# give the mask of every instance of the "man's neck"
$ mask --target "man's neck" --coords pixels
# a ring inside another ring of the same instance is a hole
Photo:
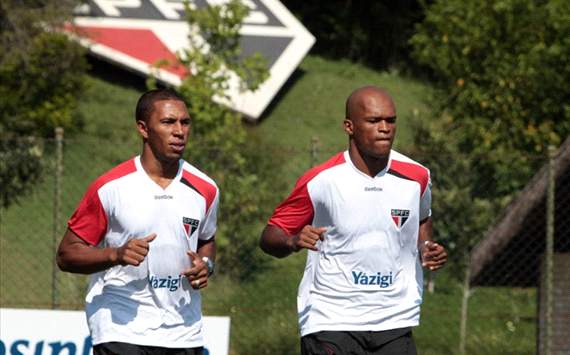
[[[145,150],[141,155],[140,161],[143,168],[149,177],[159,185],[163,187],[163,188],[167,186],[177,174],[179,169],[179,160],[166,161],[157,159],[152,153]]]
[[[376,176],[379,172],[385,169],[388,164],[389,160],[389,156],[378,158],[371,157],[360,152],[355,146],[351,145],[349,148],[349,155],[352,162],[357,169],[363,172],[363,173],[372,177]]]

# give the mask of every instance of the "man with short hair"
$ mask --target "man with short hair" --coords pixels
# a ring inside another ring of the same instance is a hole
[[[410,328],[418,326],[423,282],[422,266],[434,270],[441,268],[447,259],[447,253],[442,246],[432,241],[430,173],[428,169],[392,149],[396,128],[396,110],[392,99],[385,90],[372,86],[356,89],[347,99],[344,129],[349,138],[349,150],[337,154],[323,164],[307,171],[297,182],[290,196],[276,208],[261,236],[260,247],[267,253],[276,257],[283,257],[308,248],[307,262],[298,293],[298,308],[302,354],[417,354]]]
[[[136,122],[143,144],[141,155],[120,164],[101,176],[92,183],[68,223],[68,228],[59,246],[56,262],[62,270],[75,273],[92,274],[86,298],[86,312],[95,354],[185,354],[192,355],[203,354],[201,299],[199,290],[207,286],[208,278],[213,271],[216,248],[215,238],[219,191],[213,180],[181,158],[189,135],[191,119],[184,101],[176,92],[168,89],[159,89],[146,92],[138,101],[136,109]]]

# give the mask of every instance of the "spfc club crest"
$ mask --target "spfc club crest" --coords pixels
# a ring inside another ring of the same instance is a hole
[[[200,221],[198,220],[186,217],[183,217],[183,225],[187,235],[189,237],[193,234],[198,227]]]
[[[391,212],[391,216],[394,222],[398,228],[401,228],[405,224],[409,217],[410,211],[411,210],[396,209],[392,209]]]

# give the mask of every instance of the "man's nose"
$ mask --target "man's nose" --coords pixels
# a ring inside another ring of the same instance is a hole
[[[176,122],[178,123],[175,123],[173,133],[175,135],[183,135],[183,126],[180,122]]]
[[[389,126],[386,120],[380,120],[378,124],[378,130],[381,131],[389,131]]]

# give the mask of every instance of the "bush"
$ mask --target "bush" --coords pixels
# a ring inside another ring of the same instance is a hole
[[[2,184],[0,190],[2,198],[0,205],[7,206],[14,201],[19,194],[28,190],[41,177],[42,161],[42,151],[37,139],[29,138],[33,136],[48,137],[53,136],[55,127],[76,128],[79,122],[76,107],[77,101],[82,92],[86,65],[83,49],[56,30],[71,13],[72,1],[3,1],[0,5],[0,95],[0,156],[5,163],[0,171]]]
[[[302,21],[317,39],[313,52],[333,58],[343,58],[363,62],[374,67],[383,68],[409,61],[409,46],[407,42],[412,35],[414,24],[422,20],[424,15],[423,1],[385,1],[346,1],[342,0],[326,1],[314,1],[290,0],[285,3]]]
[[[441,119],[430,126],[416,129],[419,149],[432,156],[429,167],[435,167],[434,207],[441,210],[439,226],[450,243],[455,243],[462,256],[479,240],[512,195],[524,185],[545,160],[535,159],[537,155],[545,155],[547,145],[559,145],[570,133],[570,88],[567,83],[570,73],[568,62],[570,55],[570,3],[562,0],[547,1],[519,0],[485,1],[466,0],[437,1],[428,8],[424,22],[417,26],[417,32],[411,40],[416,60],[429,70],[440,91],[433,104]],[[457,225],[456,218],[465,219],[460,227],[450,231],[446,226]]]

